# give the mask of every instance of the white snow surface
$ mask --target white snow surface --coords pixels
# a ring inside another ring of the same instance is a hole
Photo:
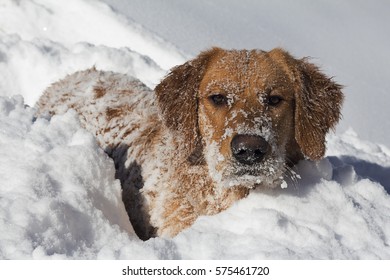
[[[249,196],[218,215],[199,218],[193,226],[171,239],[156,238],[143,242],[136,237],[128,220],[120,195],[120,182],[116,180],[113,162],[98,146],[93,136],[80,126],[76,113],[72,111],[49,119],[41,118],[35,119],[33,105],[47,86],[67,74],[94,66],[99,69],[116,71],[133,75],[152,87],[163,77],[167,69],[190,58],[182,54],[192,51],[179,49],[160,37],[155,31],[148,30],[132,19],[111,9],[104,2],[85,0],[53,1],[44,0],[1,0],[0,8],[0,259],[390,259],[390,150],[381,139],[362,140],[350,122],[347,131],[329,135],[326,158],[318,162],[302,162],[296,167],[297,181],[284,183],[282,188],[270,190],[255,190]],[[369,87],[380,87],[382,72],[373,83],[353,67],[336,71],[347,71]],[[325,2],[309,6],[320,13],[332,13],[337,5],[344,9],[345,2],[328,6]],[[386,102],[379,100],[377,110],[388,111]],[[198,15],[188,3],[188,17]],[[387,9],[387,4],[375,1],[379,8]],[[328,46],[337,59],[341,59],[335,49]],[[214,14],[220,22],[226,13]],[[356,113],[354,117],[358,120],[367,117]],[[148,13],[150,2],[146,2],[144,13]],[[277,34],[280,27],[275,23],[273,32]]]

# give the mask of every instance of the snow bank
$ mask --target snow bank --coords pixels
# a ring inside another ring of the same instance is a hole
[[[125,255],[130,246],[123,253],[120,244],[130,240],[129,236],[119,229],[131,229],[120,195],[120,183],[114,179],[115,170],[112,162],[97,145],[92,135],[81,129],[75,113],[70,112],[63,116],[53,117],[51,121],[39,119],[32,123],[33,109],[24,107],[22,98],[18,97],[12,99],[0,98],[0,176],[1,180],[0,197],[0,225],[1,231],[0,258],[44,258],[48,256],[59,258],[66,256],[78,258],[98,258],[102,254],[107,258],[107,246],[111,254]]]
[[[68,74],[95,66],[99,69],[111,70],[116,72],[125,73],[138,78],[150,87],[154,87],[165,73],[154,61],[127,48],[112,48],[104,46],[97,46],[87,43],[78,43],[69,47],[65,47],[64,45],[41,38],[35,38],[30,41],[25,41],[18,35],[1,35],[0,40],[0,86],[1,95],[11,96],[19,94],[24,96],[27,104],[32,105],[36,102],[44,90],[52,83],[62,78]]]
[[[177,49],[171,44],[167,42],[128,19],[113,12],[109,7],[100,1],[88,0],[69,0],[65,3],[56,1],[46,0],[37,0],[33,1],[27,0],[14,1],[10,0],[3,0],[0,6],[0,33],[19,34],[23,40],[30,41],[37,37],[58,42],[65,46],[70,46],[79,42],[87,42],[96,45],[102,45],[115,48],[127,47],[130,46],[135,51],[141,54],[148,56],[158,63],[163,69],[168,69],[177,64],[183,62],[183,57]]]
[[[299,181],[289,183],[286,189],[255,191],[226,211],[211,217],[202,217],[191,227],[172,239],[156,238],[143,243],[136,237],[129,222],[120,198],[120,184],[114,177],[114,167],[112,162],[97,145],[94,138],[80,126],[76,114],[71,112],[50,119],[34,118],[34,110],[25,104],[33,105],[47,86],[67,74],[96,65],[100,69],[130,74],[138,78],[152,88],[165,73],[166,69],[183,60],[182,55],[172,46],[130,20],[120,16],[99,1],[73,0],[62,3],[48,0],[18,1],[4,0],[0,5],[0,245],[0,259],[36,259],[55,258],[78,259],[290,259],[390,259],[390,151],[386,146],[364,141],[351,129],[341,135],[331,135],[328,139],[327,158],[317,163],[301,162],[296,171],[301,177]],[[381,102],[382,109],[387,111],[386,102]]]
[[[339,168],[333,167],[329,159],[325,159],[317,164],[302,162],[298,167],[298,173],[303,179],[294,186],[288,186],[288,190],[267,191],[259,190],[252,193],[248,198],[215,217],[201,217],[190,230],[179,235],[176,239],[185,258],[231,258],[244,259],[248,258],[259,259],[390,259],[390,248],[389,239],[390,235],[389,214],[390,197],[383,187],[378,184],[367,179],[359,179],[354,170],[350,165]],[[331,179],[337,173],[337,180]],[[342,185],[338,181],[344,181]]]

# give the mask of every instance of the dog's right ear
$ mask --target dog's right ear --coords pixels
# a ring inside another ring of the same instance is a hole
[[[188,147],[189,156],[194,149],[199,146],[200,142],[197,113],[198,109],[198,92],[199,86],[209,62],[215,53],[219,52],[220,48],[212,48],[212,49],[201,53],[194,59],[173,68],[169,74],[156,86],[155,91],[159,108],[164,122],[169,129],[178,133],[183,136],[183,139]]]

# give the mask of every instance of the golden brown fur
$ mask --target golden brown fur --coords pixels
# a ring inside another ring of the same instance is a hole
[[[161,82],[153,93],[137,81],[123,75],[92,70],[76,73],[48,89],[38,104],[40,112],[61,113],[72,107],[80,114],[82,124],[97,136],[99,143],[114,160],[123,191],[123,200],[137,234],[144,240],[154,236],[173,236],[192,224],[198,216],[216,214],[247,195],[252,187],[279,187],[290,167],[302,159],[318,160],[325,154],[325,135],[339,120],[343,97],[340,86],[320,72],[318,68],[304,59],[296,59],[283,49],[275,49],[269,52],[240,50],[228,51],[213,47],[192,60],[174,68]],[[85,83],[94,84],[92,93]]]

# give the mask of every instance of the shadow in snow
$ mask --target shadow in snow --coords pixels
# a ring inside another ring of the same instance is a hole
[[[114,160],[116,172],[115,177],[120,180],[122,188],[122,199],[134,230],[141,240],[147,240],[150,238],[155,236],[155,229],[150,224],[150,218],[145,208],[143,195],[142,195],[141,191],[144,185],[144,181],[142,175],[142,167],[135,161],[132,162],[126,167],[127,154],[129,147],[126,145],[122,144],[112,149],[106,149],[106,153]]]
[[[337,168],[348,168],[348,165],[352,167],[357,175],[361,178],[368,179],[372,181],[376,182],[382,185],[390,195],[390,167],[384,167],[378,164],[370,162],[351,156],[341,156],[339,157],[328,157],[329,161]],[[336,171],[335,176],[338,175]]]

